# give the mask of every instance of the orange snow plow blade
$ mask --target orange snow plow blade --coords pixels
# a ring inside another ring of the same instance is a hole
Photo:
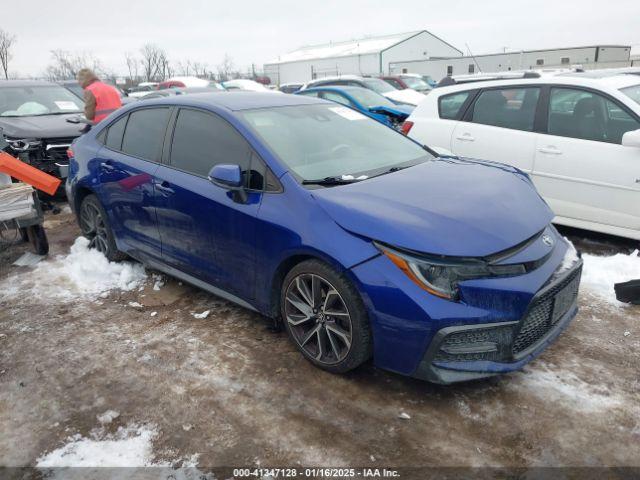
[[[7,174],[36,188],[50,195],[54,195],[60,184],[61,180],[53,176],[43,172],[15,158],[6,152],[0,151],[0,172]]]

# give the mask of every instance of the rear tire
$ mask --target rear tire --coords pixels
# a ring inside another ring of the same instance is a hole
[[[114,236],[111,228],[108,222],[107,214],[97,198],[93,193],[83,198],[78,213],[78,219],[83,236],[90,240],[89,248],[94,248],[104,254],[109,261],[122,261],[128,257],[117,249]]]
[[[27,237],[37,255],[47,255],[49,251],[49,245],[45,230],[42,225],[33,225],[26,228]]]
[[[360,295],[348,277],[320,260],[308,260],[297,265],[286,275],[281,288],[280,305],[282,320],[290,338],[305,358],[318,367],[333,373],[342,373],[355,369],[370,358],[372,350],[372,337],[366,309]]]

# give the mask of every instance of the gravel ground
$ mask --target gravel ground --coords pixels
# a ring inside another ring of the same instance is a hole
[[[581,312],[557,342],[522,372],[468,384],[443,387],[391,374],[367,365],[347,375],[337,376],[315,369],[299,355],[283,333],[271,333],[264,318],[179,282],[147,273],[148,279],[130,291],[112,290],[106,294],[66,298],[47,295],[47,284],[28,289],[31,269],[9,265],[27,248],[20,245],[0,253],[0,300],[0,466],[44,465],[56,455],[69,459],[70,453],[106,440],[137,440],[146,465],[197,466],[203,472],[218,466],[352,466],[367,467],[412,466],[532,467],[541,466],[640,466],[640,307],[621,307],[601,299],[592,292],[581,290]],[[79,233],[71,214],[65,213],[47,219],[52,257],[66,253]]]

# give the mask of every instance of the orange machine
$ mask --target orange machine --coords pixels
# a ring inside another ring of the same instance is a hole
[[[36,188],[50,195],[54,195],[60,184],[61,180],[37,169],[15,158],[6,152],[0,151],[0,172],[7,174]]]

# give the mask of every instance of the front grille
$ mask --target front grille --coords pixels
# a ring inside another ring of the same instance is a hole
[[[512,352],[516,355],[528,349],[542,339],[569,310],[574,303],[577,296],[581,271],[581,266],[561,280],[551,286],[535,299],[527,314],[521,323],[519,331],[513,343]]]
[[[43,140],[43,159],[55,162],[62,162],[66,163],[68,160],[67,153],[66,153],[70,145],[74,139],[73,137],[67,138],[55,138]]]

